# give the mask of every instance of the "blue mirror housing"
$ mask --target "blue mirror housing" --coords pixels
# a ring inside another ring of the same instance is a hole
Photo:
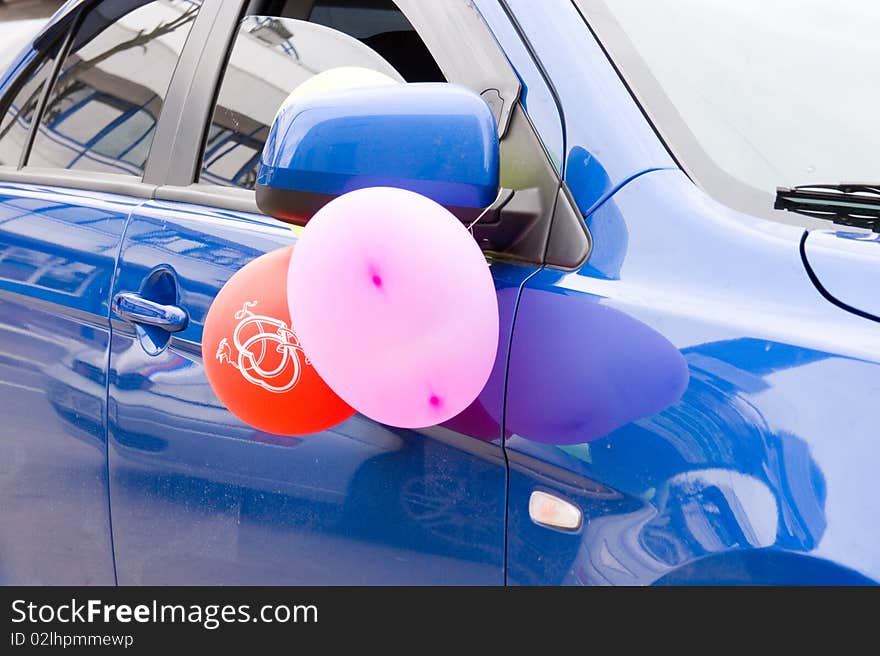
[[[260,160],[256,188],[256,201],[262,212],[288,222],[303,223],[327,202],[340,195],[360,188],[384,186],[406,189],[428,196],[465,220],[495,202],[499,187],[499,143],[495,118],[486,101],[471,91],[451,84],[427,83],[363,88],[320,93],[291,101],[280,110],[272,125]]]

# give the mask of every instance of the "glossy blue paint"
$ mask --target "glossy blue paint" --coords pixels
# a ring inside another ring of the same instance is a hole
[[[829,301],[813,284],[801,255],[802,229],[743,215],[706,197],[676,167],[568,0],[507,0],[560,98],[565,132],[548,83],[495,0],[476,2],[526,87],[524,105],[575,198],[593,237],[593,252],[583,268],[570,272],[493,262],[502,325],[498,360],[484,392],[465,413],[444,425],[418,431],[392,429],[358,416],[327,432],[299,438],[262,434],[242,424],[223,408],[206,382],[200,344],[205,315],[217,291],[239,268],[265,252],[296,242],[296,233],[273,219],[229,210],[0,181],[0,389],[4,394],[0,440],[0,523],[29,529],[0,533],[0,581],[14,583],[113,583],[115,565],[120,583],[511,583],[515,584],[868,583],[880,582],[880,501],[871,491],[880,460],[871,401],[880,376],[880,325]],[[826,293],[868,315],[877,311],[870,287],[876,239],[842,232],[809,234],[805,257]],[[110,310],[117,293],[133,293],[187,312],[187,325],[176,334],[132,324]],[[583,510],[584,526],[570,533],[537,526],[528,515],[528,498],[536,488],[566,498]]]
[[[5,183],[0,188],[0,388],[4,420],[0,424],[0,498],[0,522],[7,528],[0,533],[0,584],[114,584],[107,483],[106,446],[106,403],[107,361],[110,337],[109,294],[125,220],[136,202],[111,195]]]
[[[148,355],[129,324],[114,320],[110,367],[110,471],[116,565],[120,583],[254,584],[357,583],[503,583],[506,474],[499,425],[492,436],[481,433],[480,426],[468,421],[417,431],[388,428],[358,415],[329,431],[298,438],[265,434],[243,425],[222,406],[207,383],[200,351],[202,326],[214,295],[237,270],[261,254],[295,242],[296,234],[282,223],[263,217],[173,203],[151,202],[137,209],[127,229],[114,294],[137,289],[156,266],[174,270],[180,294],[178,304],[189,313],[190,323],[158,355]],[[492,265],[499,292],[517,289],[533,268],[499,263]],[[505,362],[513,308],[503,314],[499,360]],[[497,396],[488,410],[499,416],[501,399]]]
[[[871,472],[880,462],[870,415],[839,412],[880,374],[880,332],[878,326],[829,304],[811,284],[798,252],[803,230],[739,214],[711,200],[677,171],[586,27],[566,1],[550,7],[512,0],[508,1],[559,92],[566,128],[566,180],[590,228],[595,246],[587,264],[574,274],[544,270],[529,280],[521,296],[511,350],[506,433],[510,469],[508,578],[511,583],[633,584],[664,583],[848,583],[880,580],[877,549],[846,544],[845,531],[864,535],[864,544],[876,544],[878,535],[872,519],[880,509],[869,492]],[[528,498],[535,488],[566,497],[584,510],[585,524],[577,533],[554,532],[533,524],[528,515]],[[555,416],[527,413],[520,432],[514,425],[518,408],[536,396],[554,400]],[[676,388],[682,379],[677,359],[651,356],[665,342],[677,348],[687,365],[686,388]],[[628,315],[632,330],[618,331],[602,310]],[[849,276],[845,289],[866,288],[856,269],[840,263]],[[555,318],[569,317],[572,325],[538,330],[549,312]],[[562,343],[583,359],[581,367],[565,367]],[[638,332],[662,337],[656,346],[626,338]],[[539,375],[540,355],[562,375]]]
[[[880,266],[880,235],[861,232],[831,231],[816,231],[810,232],[804,243],[804,257],[822,289],[839,303],[869,315],[880,321],[880,299],[871,282],[876,280]]]
[[[625,313],[598,303],[577,303],[569,296],[529,288],[521,296],[508,372],[505,426],[508,431],[531,441],[560,445],[583,444],[605,436],[620,427],[642,418],[653,416],[677,402],[688,386],[688,369],[684,356],[663,335]]]
[[[562,114],[566,131],[564,170],[576,202],[583,213],[588,215],[627,181],[646,171],[677,167],[608,61],[572,2],[568,0],[548,0],[537,3],[527,0],[506,0],[550,79],[562,103]]]
[[[481,208],[491,205],[498,193],[499,169],[499,149],[496,123],[490,108],[481,98],[469,90],[449,84],[412,84],[329,92],[295,99],[284,104],[272,125],[259,165],[257,183],[264,187],[337,196],[360,188],[381,186],[400,188],[421,193],[446,207]]]
[[[880,504],[868,490],[880,457],[870,413],[840,412],[880,377],[880,332],[877,325],[830,305],[814,288],[800,260],[801,229],[741,215],[710,200],[679,171],[660,171],[641,176],[621,189],[588,219],[589,225],[622,223],[629,238],[623,243],[595,241],[593,260],[615,263],[602,272],[591,266],[570,274],[546,269],[528,281],[517,312],[511,355],[547,348],[529,328],[535,313],[546,317],[548,302],[572,316],[589,318],[601,309],[623,313],[660,335],[680,352],[687,365],[686,390],[666,396],[668,407],[614,427],[598,440],[590,422],[566,425],[567,416],[556,416],[562,441],[554,446],[546,435],[513,434],[507,443],[510,468],[509,579],[515,583],[648,584],[664,580],[688,581],[763,582],[756,576],[773,562],[774,581],[802,582],[805,562],[824,573],[815,583],[848,582],[856,575],[880,581],[875,521]],[[658,395],[638,393],[652,381],[681,380],[676,361],[651,356],[634,362],[632,349],[647,349],[650,342],[631,340],[607,321],[590,320],[589,325],[578,324],[583,341],[601,345],[591,359],[605,374],[581,373],[581,377],[541,377],[542,397],[574,397],[573,383],[588,409],[600,398],[603,404],[590,418],[623,417]],[[576,534],[553,533],[530,522],[527,498],[536,487],[560,494],[582,507],[586,525]],[[535,394],[539,390],[510,373],[507,398]],[[568,434],[582,430],[583,440],[574,445]],[[846,536],[863,535],[862,547]]]
[[[564,133],[557,103],[552,89],[542,74],[537,63],[532,57],[498,0],[475,0],[475,4],[498,42],[503,45],[505,53],[521,82],[520,101],[537,130],[550,159],[557,171],[561,176],[565,150]]]

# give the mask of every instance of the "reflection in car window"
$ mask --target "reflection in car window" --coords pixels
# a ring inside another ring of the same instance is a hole
[[[315,74],[340,66],[358,66],[378,71],[401,81],[446,81],[421,39],[395,4],[386,0],[288,2],[283,16],[251,15],[243,18],[225,71],[212,121],[206,133],[200,182],[253,189],[260,155],[275,113],[292,90]]]
[[[26,143],[34,115],[46,80],[50,72],[52,61],[51,57],[46,57],[26,80],[10,102],[0,122],[0,165],[18,165]]]
[[[86,14],[73,39],[70,51],[52,88],[27,162],[28,166],[49,167],[136,175],[142,175],[156,125],[171,78],[202,0],[130,0],[126,2],[106,2]]]
[[[778,186],[848,182],[876,183],[880,178],[880,164],[876,155],[880,144],[876,109],[880,96],[875,67],[880,51],[877,29],[880,24],[880,2],[869,0],[830,3],[825,0],[658,0],[642,3],[619,0],[578,0],[612,57],[623,64],[623,72],[662,131],[667,130],[671,146],[687,165],[698,148],[723,172],[772,198]],[[667,105],[691,135],[674,125],[666,126]]]

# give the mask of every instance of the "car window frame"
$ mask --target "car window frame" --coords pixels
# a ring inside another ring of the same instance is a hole
[[[176,140],[166,159],[154,161],[144,180],[158,184],[156,199],[204,204],[259,214],[254,191],[198,181],[204,137],[207,133],[216,103],[216,97],[241,22],[250,0],[221,0],[222,10],[209,37],[194,75],[190,80],[191,85]],[[499,126],[499,137],[505,136],[515,110],[519,104],[520,80],[477,8],[467,0],[449,0],[443,3],[425,2],[421,0],[395,0],[396,4],[422,39],[448,81],[460,84],[478,93],[495,90],[503,101],[503,106],[493,106]],[[478,59],[486,64],[481,67],[467,66],[468,58],[462,57],[461,38],[466,38],[479,49]],[[435,27],[451,21],[461,28],[457,33],[458,40],[443,37]]]
[[[5,117],[17,95],[44,64],[48,64],[48,73],[39,97],[25,141],[15,166],[8,164],[0,165],[0,171],[21,170],[24,166],[35,137],[37,126],[40,122],[48,95],[62,61],[66,55],[72,36],[72,31],[69,27],[66,31],[56,34],[54,38],[46,41],[43,50],[31,49],[20,61],[13,64],[13,68],[21,68],[9,83],[0,99],[0,116]],[[53,56],[50,51],[57,46],[57,51]]]
[[[460,84],[483,96],[495,112],[502,152],[511,152],[515,158],[537,157],[539,172],[535,181],[544,207],[542,229],[517,242],[516,251],[485,251],[490,258],[575,271],[588,259],[592,249],[592,238],[535,126],[521,102],[521,81],[503,48],[477,6],[470,0],[448,0],[443,3],[427,2],[423,0],[394,0],[417,32],[449,82]],[[178,130],[165,160],[153,159],[145,180],[156,184],[155,199],[260,215],[253,190],[199,182],[203,144],[211,124],[218,92],[249,0],[221,0],[222,7],[192,76],[173,80],[171,84],[186,85],[186,102],[181,112]],[[502,193],[487,213],[487,217],[497,217],[511,196]],[[486,236],[497,228],[504,230],[504,222],[484,227]],[[564,132],[563,116],[557,100],[558,119]],[[443,33],[435,29],[437,24],[450,25]],[[475,55],[482,66],[472,66]],[[463,41],[469,42],[470,49],[460,47]],[[474,236],[480,241],[480,225]]]
[[[74,170],[0,167],[0,182],[35,184],[185,203],[260,215],[253,190],[196,182],[202,158],[201,146],[212,117],[216,96],[237,32],[249,0],[214,0],[202,3],[173,73],[142,177]],[[537,183],[546,202],[543,234],[535,235],[527,256],[490,252],[493,256],[529,264],[571,269],[581,266],[569,258],[559,265],[553,252],[565,240],[583,245],[581,263],[587,259],[593,242],[581,215],[571,210],[569,197],[541,138],[520,100],[521,81],[479,9],[469,0],[449,0],[443,3],[428,3],[421,0],[396,0],[401,10],[419,34],[447,79],[479,93],[494,92],[487,100],[496,114],[502,147],[540,160],[541,178]],[[67,40],[44,93],[49,94],[81,14],[103,0],[87,0],[56,16],[34,40],[34,48],[45,49],[55,34],[62,33]],[[456,20],[455,38],[442,38],[435,26],[452,15]],[[489,213],[498,213],[510,198],[501,196]],[[463,37],[472,45],[469,56],[461,57]],[[45,97],[39,106],[36,120],[41,120],[45,107]],[[475,49],[481,66],[472,66]],[[14,81],[6,87],[7,92],[18,83]],[[560,241],[558,234],[568,235]]]
[[[0,166],[0,182],[44,185],[88,191],[104,192],[147,199],[153,199],[158,185],[145,178],[153,160],[167,160],[171,142],[167,135],[173,134],[179,120],[177,107],[184,106],[186,89],[178,79],[185,79],[194,70],[221,7],[221,2],[203,2],[192,25],[171,77],[142,176],[49,167],[25,166],[39,123],[43,118],[49,94],[55,83],[61,66],[67,56],[73,38],[86,12],[104,0],[87,0],[69,7],[67,11],[58,13],[34,39],[31,47],[37,54],[7,85],[0,103],[1,108],[42,61],[43,54],[62,40],[62,44],[55,56],[50,75],[41,95],[25,148],[16,167],[9,165]],[[19,67],[19,62],[14,62],[13,67]]]

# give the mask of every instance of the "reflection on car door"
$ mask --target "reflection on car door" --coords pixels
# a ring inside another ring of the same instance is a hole
[[[235,272],[262,254],[296,243],[297,232],[284,224],[256,213],[252,191],[259,153],[277,108],[299,81],[334,66],[365,66],[409,81],[446,80],[422,39],[392,1],[342,3],[304,1],[287,3],[281,15],[258,15],[269,3],[240,3],[254,11],[239,18],[231,52],[216,56],[227,63],[216,93],[216,108],[198,147],[188,130],[174,142],[178,160],[191,157],[200,182],[158,188],[157,199],[140,206],[130,219],[121,252],[114,293],[157,294],[152,283],[163,278],[166,296],[189,313],[186,329],[155,341],[130,324],[113,318],[110,362],[109,457],[114,544],[118,579],[121,584],[370,584],[503,583],[507,478],[501,438],[502,381],[458,420],[419,431],[390,428],[357,415],[331,430],[300,437],[272,435],[250,429],[225,409],[210,388],[205,375],[201,339],[206,314],[216,294]],[[492,269],[502,306],[498,375],[503,375],[517,290],[535,267],[492,262]],[[192,183],[187,162],[169,161],[174,185]],[[462,3],[460,14],[472,20],[472,9]],[[390,65],[406,54],[407,66]],[[201,102],[190,93],[190,105]]]
[[[0,388],[4,399],[0,416],[0,496],[0,582],[26,584],[114,584],[107,471],[107,366],[110,342],[109,305],[118,252],[128,216],[154,190],[137,178],[143,169],[171,77],[200,5],[197,0],[107,0],[71,10],[38,51],[29,51],[12,72],[0,111],[0,256]],[[118,194],[99,193],[92,188],[113,188]],[[47,180],[64,188],[41,184]]]
[[[158,267],[174,277],[181,307],[188,311],[191,323],[157,355],[150,355],[132,325],[114,320],[110,364],[110,461],[114,540],[120,584],[502,583],[505,467],[500,445],[489,430],[486,442],[444,426],[417,431],[388,428],[358,415],[330,430],[300,438],[271,435],[249,428],[224,409],[206,382],[200,344],[204,320],[215,294],[236,271],[261,254],[296,242],[296,232],[271,218],[154,200],[135,211],[126,234],[114,293],[142,290]],[[531,268],[494,264],[498,288],[518,287]]]
[[[109,292],[124,223],[136,201],[103,194],[88,194],[37,186],[2,183],[0,187],[0,391],[3,397],[0,427],[0,497],[0,581],[4,584],[114,584],[107,489],[105,408],[107,359],[109,344]]]

